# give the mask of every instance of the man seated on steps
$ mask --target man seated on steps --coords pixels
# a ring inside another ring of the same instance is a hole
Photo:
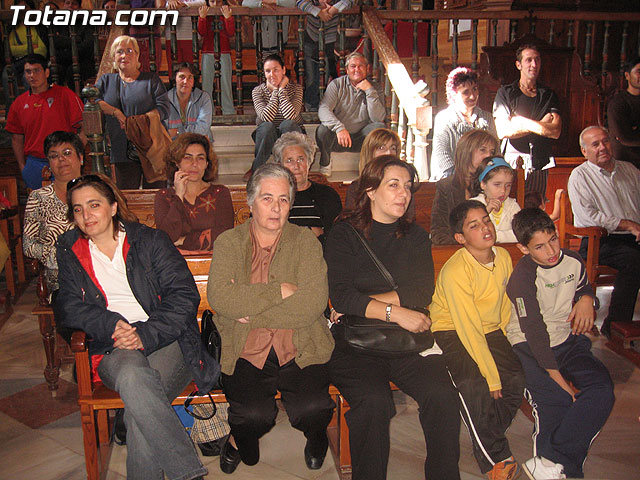
[[[384,120],[386,113],[385,106],[376,89],[367,79],[368,62],[362,53],[354,52],[347,56],[345,63],[347,74],[332,81],[328,86],[319,106],[318,115],[321,123],[316,130],[316,141],[320,150],[320,172],[326,176],[331,176],[331,152],[359,152],[363,141],[367,134],[377,128],[385,128]]]

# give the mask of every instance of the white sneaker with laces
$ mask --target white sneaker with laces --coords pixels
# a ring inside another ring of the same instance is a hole
[[[522,464],[524,471],[531,480],[552,480],[565,479],[567,478],[564,472],[564,468],[561,464],[555,463],[541,456],[537,456],[531,458]]]
[[[325,166],[321,165],[319,166],[319,170],[321,174],[327,177],[331,176],[332,172],[332,166],[330,162],[329,164]]]

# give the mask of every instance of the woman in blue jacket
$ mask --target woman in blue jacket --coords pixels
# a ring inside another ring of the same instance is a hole
[[[204,351],[200,339],[196,318],[200,298],[192,276],[184,260],[165,233],[137,223],[134,215],[129,211],[121,194],[109,178],[92,174],[73,179],[67,186],[68,217],[77,226],[60,237],[57,249],[60,274],[60,289],[58,300],[64,326],[85,331],[92,339],[89,349],[93,365],[102,382],[119,393],[125,404],[125,423],[127,427],[127,477],[131,479],[163,478],[188,480],[202,477],[207,471],[200,462],[194,446],[170,404],[193,378],[200,391],[210,391],[219,374],[219,365]]]

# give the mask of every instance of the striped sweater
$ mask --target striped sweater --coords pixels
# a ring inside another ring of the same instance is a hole
[[[270,92],[265,82],[254,88],[252,94],[253,103],[256,111],[258,125],[264,122],[271,122],[278,126],[283,120],[290,119],[302,126],[303,122],[301,114],[303,103],[303,89],[301,85],[289,82],[284,89],[277,89]]]

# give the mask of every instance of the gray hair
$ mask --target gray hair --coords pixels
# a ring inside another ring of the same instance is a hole
[[[282,165],[283,157],[283,153],[286,148],[291,147],[298,146],[303,148],[309,166],[313,163],[316,150],[316,144],[311,138],[306,135],[299,132],[285,132],[275,143],[272,150],[275,163]]]
[[[586,146],[584,140],[584,135],[589,131],[592,129],[599,129],[603,131],[608,135],[609,135],[609,133],[607,129],[601,126],[595,125],[591,125],[582,130],[579,137],[579,142],[580,146],[582,149],[586,149]]]
[[[368,66],[368,61],[366,57],[361,53],[357,51],[355,51],[351,53],[345,58],[345,66],[346,68],[349,64],[352,59],[356,58],[362,58]]]
[[[271,163],[273,164],[265,164],[259,167],[252,175],[246,187],[247,197],[247,204],[251,207],[259,193],[261,183],[264,179],[271,178],[281,178],[286,179],[289,184],[289,200],[291,205],[293,204],[295,196],[296,186],[296,180],[292,173],[287,169],[280,165]]]

